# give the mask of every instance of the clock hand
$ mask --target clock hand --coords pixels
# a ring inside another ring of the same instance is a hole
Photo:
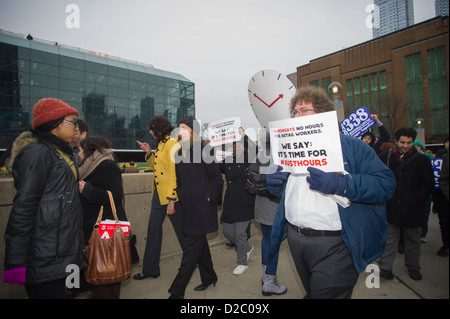
[[[283,99],[283,94],[280,94],[278,98],[274,101],[273,100],[272,104],[271,104],[267,107],[271,108],[278,100]]]
[[[270,106],[264,101],[259,97],[258,98],[257,94],[254,94],[254,96],[267,106],[270,108]]]

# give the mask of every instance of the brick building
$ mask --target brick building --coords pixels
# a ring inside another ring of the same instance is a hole
[[[414,127],[416,119],[421,118],[425,119],[425,132],[426,142],[430,144],[442,142],[449,132],[449,16],[434,18],[415,25],[325,56],[310,61],[310,63],[297,68],[297,75],[298,87],[307,85],[320,86],[326,90],[331,82],[341,82],[343,88],[340,98],[344,103],[345,116],[361,106],[366,106],[371,112],[376,114],[389,129],[392,137],[394,131],[400,127],[407,126]]]

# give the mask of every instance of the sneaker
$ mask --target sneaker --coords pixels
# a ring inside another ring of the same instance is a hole
[[[234,269],[233,274],[236,275],[240,275],[244,273],[248,268],[248,266],[246,265],[239,265]]]
[[[423,243],[427,243],[427,241],[428,241],[426,237],[421,237],[421,242]]]
[[[392,280],[394,278],[393,275],[392,271],[385,270],[381,270],[380,273],[380,278],[383,278],[388,280]]]
[[[422,280],[422,276],[419,270],[408,270],[410,278],[412,278],[414,280],[418,281]]]

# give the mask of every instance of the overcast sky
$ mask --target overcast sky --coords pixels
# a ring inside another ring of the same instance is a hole
[[[25,35],[29,33],[34,37],[150,64],[156,68],[179,73],[195,83],[196,117],[206,123],[228,117],[240,116],[244,128],[258,128],[259,124],[252,111],[247,94],[248,82],[256,72],[266,69],[276,70],[286,75],[295,72],[297,67],[306,64],[311,60],[372,39],[372,32],[365,23],[369,14],[366,10],[373,0],[212,0],[39,0],[0,0],[0,29]],[[434,0],[415,0],[415,23],[434,18]],[[67,28],[66,19],[71,13],[66,13],[66,7],[71,4],[77,5],[80,11],[80,28]]]

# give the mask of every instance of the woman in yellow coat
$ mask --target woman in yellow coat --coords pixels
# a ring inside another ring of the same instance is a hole
[[[145,159],[154,173],[154,179],[152,187],[152,202],[151,213],[148,224],[147,241],[143,261],[143,271],[133,276],[134,279],[139,280],[148,277],[158,278],[160,274],[159,262],[160,258],[162,239],[162,225],[166,215],[168,215],[177,236],[180,245],[183,249],[184,241],[184,235],[182,229],[182,210],[178,200],[174,155],[180,147],[177,140],[170,137],[173,128],[168,119],[162,116],[156,116],[149,120],[150,134],[157,140],[158,144],[156,151],[152,152],[148,143],[144,143],[137,141],[142,150],[146,153]]]

